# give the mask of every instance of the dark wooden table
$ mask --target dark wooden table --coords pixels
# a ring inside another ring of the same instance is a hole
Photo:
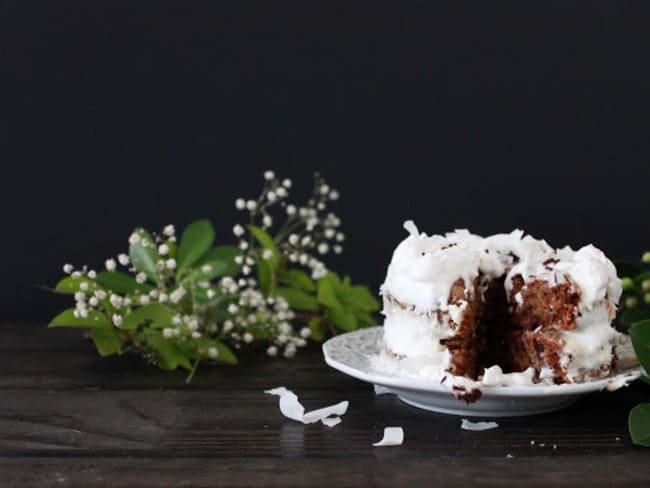
[[[375,396],[371,387],[326,367],[319,350],[302,351],[294,360],[250,359],[237,367],[203,368],[190,386],[184,384],[184,374],[160,372],[136,357],[100,358],[77,330],[47,330],[43,325],[7,324],[1,327],[0,397],[0,486],[96,485],[189,486],[292,486],[315,485],[346,486],[387,485],[503,485],[650,486],[650,451],[632,445],[626,431],[627,413],[636,403],[650,400],[650,387],[640,383],[614,393],[594,394],[562,412],[525,418],[497,419],[500,428],[482,432],[461,431],[459,417],[425,412],[403,404],[391,395]],[[309,410],[349,399],[350,407],[339,426],[303,425],[281,416],[277,398],[264,394],[262,390],[282,385],[294,390]],[[403,446],[375,448],[370,445],[381,438],[384,426],[403,426],[406,438]]]

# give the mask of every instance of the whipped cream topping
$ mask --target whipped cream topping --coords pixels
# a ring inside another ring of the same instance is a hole
[[[408,221],[403,225],[410,235],[399,244],[395,250],[381,292],[387,292],[401,302],[415,307],[416,311],[449,310],[448,299],[452,285],[460,278],[468,289],[479,273],[494,278],[506,275],[506,289],[510,292],[513,276],[521,275],[525,282],[531,277],[548,282],[552,285],[569,281],[580,291],[581,307],[589,309],[603,301],[607,301],[609,318],[613,319],[622,290],[614,265],[601,251],[592,245],[585,246],[576,251],[567,246],[561,249],[554,249],[545,242],[524,234],[522,230],[515,230],[508,234],[498,234],[486,237],[473,234],[465,229],[439,235],[428,236],[420,232],[412,221]]]
[[[384,300],[384,342],[391,352],[408,359],[409,366],[426,370],[425,376],[441,377],[449,367],[450,355],[439,340],[453,336],[457,332],[448,322],[460,324],[466,303],[449,304],[450,290],[460,278],[469,297],[473,291],[472,281],[480,274],[492,278],[505,277],[505,288],[510,301],[513,277],[520,275],[525,283],[533,279],[547,282],[551,286],[568,282],[581,296],[576,312],[575,330],[559,332],[565,345],[560,364],[573,381],[582,381],[590,371],[603,367],[602,373],[606,375],[613,356],[613,346],[620,342],[621,336],[611,325],[622,290],[621,280],[617,277],[615,266],[602,252],[591,244],[574,251],[569,246],[555,250],[543,240],[536,239],[519,230],[485,237],[473,234],[464,229],[440,235],[429,236],[420,232],[411,220],[403,225],[410,235],[395,248],[381,292],[385,297],[389,295],[405,305],[406,309],[392,305],[390,300]],[[533,371],[504,374],[496,366],[486,369],[485,384],[517,385],[533,384]],[[552,371],[541,371],[537,381],[552,382]],[[513,306],[521,305],[522,297],[519,293],[512,297]]]

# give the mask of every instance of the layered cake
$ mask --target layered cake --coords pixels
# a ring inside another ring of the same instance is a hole
[[[419,372],[422,376],[443,381],[449,376],[475,381],[487,386],[568,383],[582,382],[607,376],[617,361],[615,347],[624,342],[624,336],[611,327],[622,288],[613,263],[596,247],[588,245],[576,250],[566,247],[557,249],[520,231],[483,237],[459,230],[443,235],[428,236],[419,232],[412,220],[403,224],[410,235],[395,248],[382,289],[384,324],[382,361]]]

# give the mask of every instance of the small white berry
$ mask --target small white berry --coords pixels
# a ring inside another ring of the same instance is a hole
[[[163,337],[169,339],[173,337],[174,335],[174,330],[170,328],[164,328],[162,332],[163,333]]]
[[[263,218],[263,225],[268,228],[272,226],[273,221],[271,216],[267,214]]]
[[[217,358],[218,354],[217,348],[211,347],[208,349],[208,356],[212,359],[213,359]]]
[[[137,283],[141,284],[145,283],[147,278],[145,274],[146,273],[140,272],[136,274],[135,279]]]
[[[121,315],[115,314],[112,317],[112,321],[115,326],[119,328],[122,324],[123,323],[123,319]]]
[[[276,191],[276,195],[280,198],[282,198],[286,197],[288,193],[286,189],[283,187],[278,187]]]
[[[252,334],[247,332],[247,333],[244,334],[243,338],[244,342],[249,343],[251,343],[252,342],[254,338]]]
[[[323,255],[327,253],[329,249],[329,247],[327,243],[323,242],[318,246],[318,252]]]
[[[150,297],[147,295],[144,295],[140,296],[140,304],[143,305],[148,305],[150,302]]]
[[[308,235],[307,235],[302,238],[301,243],[303,246],[308,245],[311,241],[311,237]]]
[[[336,190],[332,190],[329,195],[330,200],[334,201],[339,199],[339,194]]]
[[[265,249],[262,253],[262,257],[263,259],[268,260],[272,258],[273,256],[273,252],[269,249]]]
[[[250,211],[254,211],[257,207],[257,205],[256,201],[252,200],[248,200],[246,204],[246,208]]]
[[[90,270],[89,272],[88,270],[87,276],[91,279],[95,279],[96,277],[96,272],[94,270]]]
[[[79,289],[82,291],[88,291],[89,286],[88,282],[84,282],[86,281],[79,283]]]
[[[275,175],[275,173],[274,172],[269,170],[264,173],[264,176],[265,180],[269,181],[274,179]]]
[[[277,347],[275,346],[269,346],[266,351],[269,356],[274,357],[277,355],[278,351]]]
[[[282,183],[283,186],[288,189],[289,187],[290,189],[292,185],[292,181],[289,179],[284,179]]]
[[[228,306],[227,310],[229,313],[234,315],[234,314],[238,313],[239,309],[239,308],[236,304],[232,303]]]
[[[291,216],[295,215],[296,211],[296,207],[293,205],[291,204],[286,207],[286,211],[289,216]]]
[[[192,332],[191,336],[193,339],[197,339],[201,338],[201,333],[196,331]]]
[[[339,233],[336,234],[336,240],[339,242],[343,242],[345,238],[345,236],[344,234],[339,232]]]
[[[173,259],[168,259],[165,263],[165,267],[170,270],[174,270],[175,269],[177,264],[175,259],[171,258]]]
[[[171,224],[164,227],[163,232],[164,235],[170,237],[175,235],[175,227]]]
[[[158,254],[162,256],[164,256],[168,254],[169,252],[169,248],[167,244],[161,244],[158,248]]]
[[[248,242],[243,240],[239,242],[239,248],[242,250],[247,250],[249,246]]]
[[[267,195],[267,197],[268,201],[272,203],[276,201],[277,200],[277,196],[273,191],[269,191]]]
[[[141,239],[140,235],[136,232],[133,232],[129,238],[128,242],[131,244],[135,244],[141,241]]]
[[[311,336],[311,330],[307,327],[303,327],[300,331],[300,336],[303,338],[307,338]]]
[[[238,237],[241,237],[245,232],[244,228],[239,224],[238,224],[233,227],[233,234]]]
[[[166,293],[160,293],[158,297],[158,301],[161,303],[163,303],[167,302],[169,297],[168,296]]]
[[[242,210],[246,208],[246,203],[244,199],[242,198],[238,198],[235,203],[235,205],[238,210]]]
[[[105,261],[105,266],[108,271],[114,271],[116,268],[116,264],[115,260],[111,259],[109,259]]]
[[[291,234],[288,239],[289,243],[294,246],[298,244],[299,240],[299,236],[296,234]]]
[[[337,254],[341,254],[342,252],[342,247],[339,245],[334,245],[333,248],[334,253]]]
[[[130,261],[129,256],[123,253],[118,255],[118,260],[121,265],[126,266],[130,263]]]
[[[319,188],[320,193],[324,195],[328,193],[330,190],[329,186],[325,184],[324,184]]]
[[[73,265],[69,264],[65,264],[63,267],[63,269],[64,273],[68,274],[72,273],[73,269]]]

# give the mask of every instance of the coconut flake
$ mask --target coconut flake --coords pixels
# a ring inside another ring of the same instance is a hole
[[[497,423],[492,421],[486,422],[480,421],[482,422],[473,422],[466,419],[461,419],[461,429],[471,431],[482,431],[491,429],[499,427]]]
[[[386,387],[374,384],[374,391],[376,395],[393,394],[393,391]]]
[[[383,436],[382,440],[376,443],[373,443],[373,446],[377,447],[388,446],[397,446],[402,444],[404,439],[404,433],[402,427],[385,427]]]
[[[275,395],[280,397],[279,404],[281,413],[286,417],[304,424],[310,424],[320,421],[328,427],[332,427],[341,422],[340,416],[346,413],[349,403],[348,401],[344,401],[337,404],[319,409],[306,412],[303,406],[299,401],[296,394],[282,386],[264,391],[266,394]]]

